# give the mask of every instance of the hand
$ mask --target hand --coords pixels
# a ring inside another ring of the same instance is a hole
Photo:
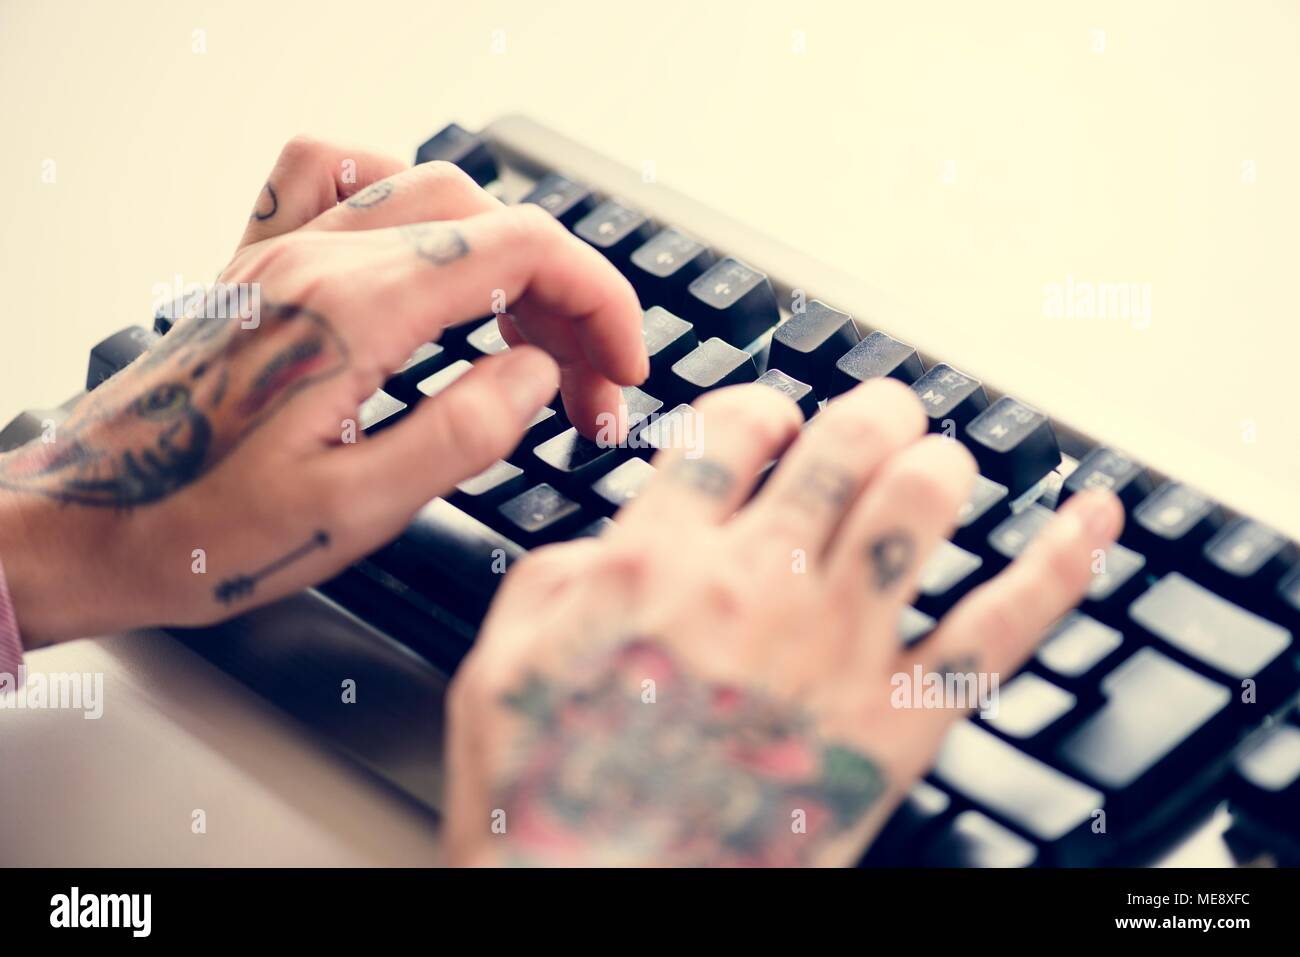
[[[648,371],[636,295],[612,266],[536,206],[505,208],[454,166],[435,162],[410,169],[383,157],[296,139],[286,147],[259,198],[240,246],[217,288],[246,290],[242,304],[257,303],[257,314],[229,317],[212,298],[131,366],[82,400],[50,443],[37,441],[0,458],[0,549],[20,626],[29,645],[143,624],[194,625],[213,621],[322,580],[397,534],[421,506],[514,448],[530,418],[561,389],[570,419],[590,436],[622,410],[619,386],[641,383]],[[375,438],[359,435],[358,407],[413,350],[449,326],[491,314],[494,301],[510,305],[498,322],[512,349],[478,363],[473,371]]]
[[[448,826],[452,861],[463,864],[846,865],[853,863],[915,780],[929,767],[947,728],[966,713],[959,709],[901,709],[891,706],[891,675],[956,672],[1010,675],[1030,654],[1043,630],[1081,598],[1089,581],[1092,551],[1109,545],[1121,528],[1123,511],[1110,492],[1074,496],[1014,565],[961,600],[930,636],[905,651],[896,636],[900,611],[914,596],[924,558],[951,532],[976,472],[971,455],[951,438],[923,436],[925,417],[911,389],[888,379],[872,381],[833,402],[808,425],[754,501],[746,504],[757,472],[798,435],[799,413],[787,399],[756,385],[718,391],[699,402],[704,455],[691,459],[681,448],[659,453],[657,474],[603,537],[536,550],[511,570],[452,689],[450,705]]]

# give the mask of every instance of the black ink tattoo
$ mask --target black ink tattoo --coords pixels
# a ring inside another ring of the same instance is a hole
[[[497,805],[507,810],[516,851],[527,859],[564,845],[577,861],[678,865],[798,865],[814,863],[828,843],[858,825],[875,806],[887,787],[880,765],[855,747],[821,737],[804,707],[749,688],[701,680],[661,644],[641,638],[619,645],[580,670],[589,677],[532,675],[504,699],[504,704],[525,721],[530,739],[500,789]],[[654,679],[655,699],[645,700],[645,679]]]
[[[829,507],[833,511],[844,511],[852,501],[857,489],[858,482],[848,473],[834,465],[824,462],[815,462],[805,470],[795,486],[795,499],[804,509],[822,511]]]
[[[467,242],[457,228],[443,224],[425,223],[411,223],[399,227],[399,232],[420,256],[436,266],[446,265],[466,256],[470,251]]]
[[[224,604],[231,604],[236,601],[244,599],[251,595],[259,582],[289,565],[300,560],[316,550],[328,547],[330,543],[329,533],[319,529],[308,542],[251,574],[235,576],[220,583],[214,590],[215,599]]]
[[[353,208],[367,208],[375,206],[381,203],[391,196],[393,192],[393,185],[386,181],[377,181],[352,196],[346,201],[346,205]]]
[[[273,416],[295,393],[342,372],[351,361],[345,344],[322,315],[296,305],[263,302],[257,329],[241,329],[240,319],[190,315],[179,322],[154,348],[77,404],[50,444],[36,441],[0,457],[0,488],[42,495],[63,503],[124,509],[156,502],[189,485],[221,463],[246,437]]]
[[[269,199],[269,209],[262,208],[261,197],[259,197],[259,203],[252,213],[251,218],[257,221],[266,221],[273,217],[278,211],[278,198],[275,190],[268,181],[263,187],[263,191]]]
[[[906,573],[912,564],[915,548],[911,537],[905,532],[896,530],[885,534],[870,544],[868,548],[868,554],[875,586],[878,591],[886,591]]]
[[[705,459],[682,458],[667,472],[676,480],[709,497],[719,499],[725,498],[735,485],[735,477],[730,471],[716,462]]]

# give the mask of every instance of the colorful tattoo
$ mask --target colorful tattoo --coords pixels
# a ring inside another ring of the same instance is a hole
[[[596,862],[726,866],[757,865],[789,866],[811,864],[828,841],[856,826],[885,792],[885,777],[878,765],[855,748],[820,738],[806,709],[750,689],[699,680],[660,643],[641,639],[625,643],[596,663],[590,679],[581,682],[534,674],[505,699],[505,704],[529,725],[521,766],[510,774],[499,794],[513,848],[525,862],[547,862],[553,855]]]

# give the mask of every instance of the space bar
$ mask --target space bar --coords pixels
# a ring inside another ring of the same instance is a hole
[[[467,621],[476,624],[483,616],[507,569],[526,553],[523,548],[439,497],[426,505],[396,540],[369,556],[368,561],[422,596],[445,607]]]

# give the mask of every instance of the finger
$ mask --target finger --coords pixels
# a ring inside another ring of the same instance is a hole
[[[738,520],[738,530],[762,543],[779,547],[772,550],[787,555],[791,547],[801,547],[813,562],[819,558],[845,514],[877,468],[891,455],[924,435],[926,418],[914,391],[894,379],[876,379],[859,386],[831,403],[809,423],[755,500]]]
[[[913,598],[924,563],[941,540],[951,535],[960,508],[969,496],[977,470],[973,457],[959,441],[931,434],[887,460],[848,515],[825,561],[826,579],[836,605],[859,623],[851,632],[852,641],[869,635],[875,646],[861,651],[864,657],[877,662],[893,656],[895,625],[904,605]]]
[[[652,462],[658,472],[618,516],[619,526],[628,528],[663,529],[726,521],[747,499],[763,466],[778,456],[797,435],[804,418],[790,398],[774,390],[752,384],[725,388],[707,394],[694,405],[694,418],[670,446],[659,451]]]
[[[351,195],[344,201],[325,210],[303,227],[307,229],[336,230],[376,229],[417,222],[459,219],[502,208],[503,204],[484,190],[464,171],[449,162],[436,161],[423,163],[372,183]]]
[[[1005,571],[970,593],[945,617],[932,635],[915,647],[899,655],[895,672],[909,673],[918,660],[925,672],[979,672],[1008,677],[1030,656],[1045,630],[1081,600],[1090,582],[1094,551],[1110,547],[1123,525],[1124,511],[1113,493],[1097,489],[1072,497],[1018,558]]]
[[[379,154],[324,143],[299,135],[284,146],[260,194],[238,248],[295,230],[355,192],[407,168],[400,160]]]
[[[578,391],[564,395],[571,421],[591,439],[599,435],[602,414],[617,415],[614,385],[635,385],[645,380],[649,366],[641,331],[641,308],[632,287],[597,251],[574,237],[541,208],[528,204],[447,223],[416,223],[389,229],[346,234],[346,244],[333,253],[341,272],[319,288],[321,302],[338,314],[385,315],[389,336],[366,344],[364,352],[388,369],[395,368],[421,343],[436,339],[444,328],[482,316],[507,303],[517,325],[530,342],[549,352]],[[358,242],[384,247],[357,249]]]
[[[376,497],[385,514],[378,522],[395,535],[414,512],[434,497],[446,493],[465,478],[478,474],[518,445],[528,423],[538,410],[555,396],[559,376],[554,362],[539,349],[524,347],[479,360],[474,368],[434,398],[421,403],[405,420],[364,443],[353,447],[352,480],[384,492]]]
[[[556,357],[560,365],[561,379],[560,389],[564,402],[565,412],[571,421],[585,421],[594,416],[601,424],[606,420],[599,418],[611,409],[616,410],[616,418],[608,420],[617,424],[617,433],[611,440],[620,442],[625,438],[627,425],[621,389],[606,377],[594,371],[575,347],[576,342],[559,344],[551,341],[552,348],[562,348],[562,354]],[[509,313],[496,314],[498,330],[509,348],[531,342]]]

